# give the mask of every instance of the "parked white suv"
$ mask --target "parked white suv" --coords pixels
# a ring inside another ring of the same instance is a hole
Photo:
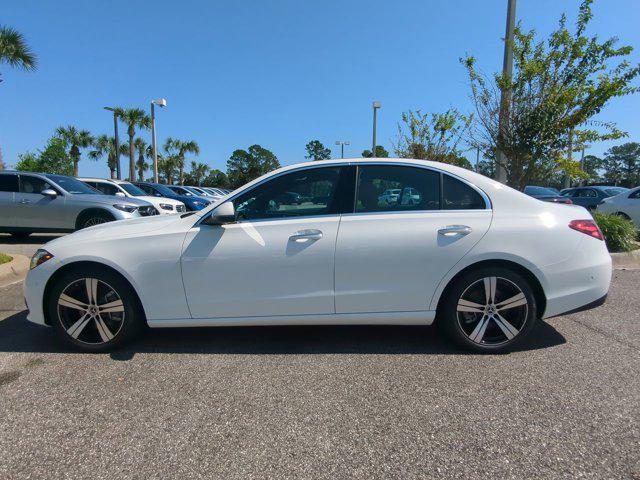
[[[151,196],[135,185],[127,181],[111,179],[87,178],[79,178],[81,181],[107,195],[113,195],[139,199],[151,203],[159,214],[172,214],[186,212],[185,204],[180,201],[164,197],[159,197]]]

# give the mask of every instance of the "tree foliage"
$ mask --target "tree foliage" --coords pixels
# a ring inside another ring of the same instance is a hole
[[[187,153],[198,155],[200,152],[199,146],[196,141],[192,140],[188,141],[184,141],[169,137],[165,140],[164,148],[168,155],[174,157],[173,161],[178,171],[178,180],[180,185],[184,185],[185,165],[185,158]]]
[[[305,147],[307,153],[305,156],[306,159],[310,159],[315,161],[322,160],[331,159],[331,149],[327,148],[318,140],[311,140]]]
[[[74,167],[74,161],[67,152],[68,144],[64,139],[55,136],[50,138],[44,149],[35,153],[29,152],[18,156],[19,160],[15,167],[17,170],[24,171],[69,175],[73,175]]]
[[[0,63],[5,63],[12,67],[20,68],[28,71],[35,70],[37,63],[37,59],[35,55],[28,46],[22,34],[10,27],[0,27]]]
[[[384,147],[380,145],[376,145],[376,153],[375,158],[387,158],[389,157],[389,153]],[[371,150],[365,149],[361,154],[363,158],[373,158]]]
[[[228,188],[230,185],[229,180],[227,174],[218,169],[210,169],[209,173],[202,183],[202,186],[210,187],[223,188]]]
[[[97,160],[106,156],[107,160],[107,165],[110,171],[110,178],[115,179],[116,177],[117,165],[117,161],[115,153],[115,138],[105,135],[100,135],[94,139],[93,148],[89,153],[89,157],[93,160]],[[122,156],[128,152],[128,145],[126,144],[119,145],[120,153]]]
[[[604,172],[604,178],[607,182],[628,187],[634,187],[640,184],[640,143],[631,142],[615,146],[606,151],[603,159],[600,165]]]
[[[398,157],[432,160],[462,166],[470,169],[470,164],[459,149],[459,146],[470,127],[472,121],[472,117],[465,116],[455,109],[450,109],[443,113],[433,113],[423,114],[420,110],[402,113],[402,122],[398,124],[397,142],[395,146],[395,152]]]
[[[270,151],[259,145],[252,145],[246,150],[239,149],[234,151],[227,162],[227,173],[231,187],[236,188],[275,169],[280,167],[277,157]]]
[[[115,114],[120,120],[127,125],[127,133],[129,137],[129,176],[129,180],[133,181],[136,176],[135,142],[134,140],[136,129],[149,129],[151,125],[151,120],[144,110],[137,108],[131,108],[127,109],[119,108],[115,108]]]
[[[78,167],[81,156],[81,149],[85,149],[93,145],[94,139],[90,132],[87,130],[80,130],[73,126],[70,125],[66,127],[58,127],[55,134],[66,141],[65,142],[69,145],[69,155],[72,159],[74,164],[73,173],[74,176],[78,176]]]
[[[467,70],[471,85],[471,96],[477,113],[473,134],[475,144],[492,153],[494,161],[496,151],[503,151],[507,159],[505,166],[510,186],[521,187],[535,179],[549,177],[560,167],[557,161],[569,147],[571,132],[584,143],[619,138],[625,135],[612,123],[592,120],[611,99],[634,93],[639,89],[631,84],[640,72],[639,65],[631,65],[625,58],[633,51],[630,46],[618,46],[616,37],[602,41],[596,36],[586,36],[586,30],[593,16],[591,8],[592,0],[583,0],[579,8],[577,22],[573,33],[568,29],[565,14],[561,17],[558,27],[547,39],[538,40],[534,30],[524,30],[520,24],[515,27],[514,52],[514,71],[511,78],[497,74],[492,78],[485,77],[477,70],[475,58],[471,56],[461,59]],[[502,90],[508,92],[511,100],[503,126],[499,129],[500,95]],[[581,149],[580,145],[574,144],[574,149]]]

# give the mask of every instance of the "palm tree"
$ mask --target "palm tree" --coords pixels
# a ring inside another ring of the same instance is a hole
[[[30,50],[26,43],[22,34],[10,27],[0,27],[0,63],[6,63],[10,66],[24,69],[25,70],[35,70],[37,62],[36,56]]]
[[[116,108],[115,112],[122,122],[128,126],[127,132],[129,136],[129,155],[130,159],[129,170],[129,179],[134,181],[136,174],[135,147],[134,137],[135,137],[136,128],[142,129],[146,129],[150,128],[151,120],[144,110],[138,108],[128,109]]]
[[[184,173],[185,155],[188,153],[192,153],[198,155],[200,152],[197,142],[193,141],[183,141],[169,137],[166,141],[164,147],[165,151],[169,152],[176,157],[177,167],[179,171],[179,184],[184,185]]]
[[[58,127],[56,131],[57,136],[66,141],[70,146],[69,154],[74,163],[74,176],[78,176],[78,166],[80,159],[81,153],[80,149],[88,148],[93,145],[94,139],[90,132],[86,130],[79,130],[73,126],[68,126],[66,127]]]
[[[148,156],[149,147],[145,141],[139,137],[135,139],[134,144],[135,148],[138,153],[138,158],[136,162],[136,166],[138,173],[138,181],[144,181],[144,172],[149,169],[149,164],[145,160],[145,156]]]
[[[110,170],[110,175],[112,179],[116,179],[117,161],[115,153],[115,138],[105,135],[100,135],[95,139],[93,144],[94,150],[89,152],[89,157],[94,160],[107,156],[107,163]],[[121,144],[119,147],[121,155],[127,153],[128,149],[128,144]]]
[[[176,171],[177,159],[176,155],[162,155],[158,154],[158,168],[160,176],[162,176],[167,184],[172,185]]]
[[[210,170],[209,166],[203,163],[198,163],[192,160],[191,165],[191,174],[195,180],[198,186],[200,186],[202,181],[206,176]]]

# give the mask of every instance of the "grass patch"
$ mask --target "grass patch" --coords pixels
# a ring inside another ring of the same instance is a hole
[[[607,246],[610,252],[628,252],[633,250],[635,245],[634,241],[638,232],[633,222],[621,216],[613,214],[604,214],[595,212],[593,216],[596,222],[604,235]]]
[[[0,264],[8,263],[9,262],[13,259],[11,256],[1,253],[0,254]]]

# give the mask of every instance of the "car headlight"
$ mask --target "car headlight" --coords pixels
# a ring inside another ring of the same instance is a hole
[[[47,251],[43,249],[38,249],[32,257],[30,261],[30,269],[33,269],[43,263],[53,258],[53,255]]]
[[[139,207],[125,204],[114,204],[113,207],[119,210],[129,213],[131,213],[137,210],[138,208]]]
[[[159,205],[161,209],[166,210],[173,210],[173,205],[169,204],[160,203]]]

